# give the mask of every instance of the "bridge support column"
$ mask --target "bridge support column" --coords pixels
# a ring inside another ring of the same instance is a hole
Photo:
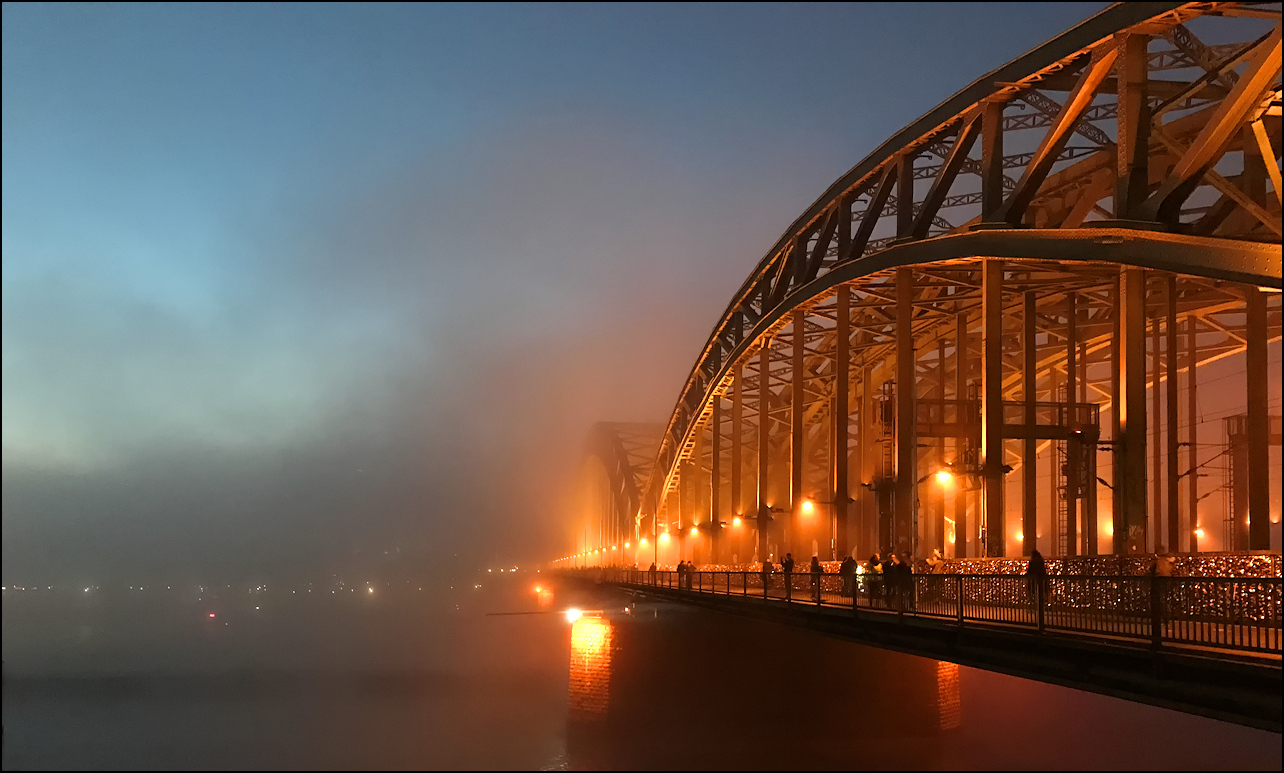
[[[1137,553],[1145,551],[1147,518],[1146,465],[1146,360],[1145,277],[1142,269],[1127,267],[1121,270],[1118,301],[1119,341],[1115,351],[1121,373],[1121,384],[1116,395],[1118,428],[1116,436],[1114,470],[1116,497],[1116,529],[1114,537],[1116,553]]]
[[[913,316],[914,282],[912,269],[903,267],[896,270],[896,356],[897,378],[896,401],[896,470],[892,545],[897,552],[914,552],[917,540],[916,496],[917,482],[917,401],[915,345],[912,326]]]
[[[791,389],[790,448],[789,521],[785,528],[787,545],[792,540],[803,542],[800,538],[801,531],[800,510],[805,496],[803,491],[804,469],[804,410],[805,400],[804,375],[805,339],[805,312],[801,309],[795,309],[792,314],[793,342],[791,365]]]
[[[863,356],[860,371],[860,388],[857,413],[856,466],[859,482],[859,514],[860,521],[859,542],[863,554],[866,549],[872,552],[880,548],[877,536],[877,516],[874,510],[875,498],[871,489],[866,485],[872,481],[871,458],[868,448],[873,441],[874,435],[868,430],[871,419],[871,402],[870,369],[867,359]]]
[[[1022,555],[1030,556],[1037,547],[1037,441],[1029,432],[1036,425],[1036,329],[1035,322],[1037,299],[1033,291],[1023,293],[1023,329],[1022,342],[1023,354],[1022,383],[1025,420],[1027,434],[1023,441]],[[1055,529],[1055,512],[1053,518]]]
[[[849,374],[850,368],[849,353],[850,331],[849,289],[845,284],[837,287],[834,369],[834,393],[831,414],[833,430],[831,434],[831,474],[832,486],[830,499],[832,503],[835,523],[835,557],[848,555],[851,550],[848,521],[849,499],[849,465],[848,448],[849,426]]]
[[[1151,321],[1151,391],[1149,396],[1151,412],[1150,441],[1153,445],[1153,454],[1151,458],[1151,485],[1152,489],[1151,518],[1148,522],[1146,547],[1156,548],[1162,544],[1164,530],[1163,523],[1162,452],[1162,423],[1160,414],[1161,400],[1160,382],[1161,364],[1161,316],[1157,309]]]
[[[1073,435],[1066,442],[1067,471],[1066,476],[1066,556],[1078,556],[1080,533],[1078,524],[1080,492],[1086,487],[1079,474],[1088,448],[1076,438],[1082,435]],[[1066,402],[1070,405],[1067,422],[1072,432],[1082,430],[1078,422],[1077,406],[1081,401],[1078,395],[1079,379],[1077,355],[1077,294],[1071,291],[1067,299],[1066,350]],[[1056,514],[1054,510],[1053,519],[1055,531]]]
[[[1187,421],[1188,425],[1187,439],[1188,449],[1187,455],[1188,497],[1188,532],[1189,550],[1193,554],[1198,552],[1198,509],[1199,495],[1197,467],[1198,463],[1197,429],[1198,425],[1197,395],[1197,320],[1193,314],[1188,317],[1187,331],[1188,369]]]
[[[982,450],[982,471],[984,483],[982,505],[984,513],[984,551],[986,556],[1003,556],[1005,551],[1004,510],[1003,494],[1004,486],[1002,376],[1002,304],[1003,264],[1001,260],[988,258],[983,261],[982,296]]]
[[[968,321],[966,312],[958,312],[956,323],[955,383],[956,421],[962,424],[970,419],[964,412],[964,402],[967,398],[968,347]],[[968,542],[970,534],[967,516],[967,489],[956,478],[955,499],[955,529],[954,556],[960,558],[968,556]],[[955,438],[955,461],[957,468],[962,469],[966,467],[963,457],[967,441],[961,438]]]
[[[1177,369],[1178,361],[1177,310],[1177,284],[1175,275],[1171,274],[1167,277],[1166,296],[1165,396],[1166,418],[1165,434],[1166,440],[1166,462],[1167,548],[1173,554],[1180,552],[1179,486],[1178,399]]]
[[[710,509],[709,514],[709,562],[714,563],[721,563],[720,551],[722,514],[721,500],[722,478],[722,466],[721,462],[722,450],[723,397],[715,392],[713,399],[713,405],[711,423]]]
[[[1247,325],[1246,368],[1247,405],[1249,550],[1270,550],[1269,515],[1269,445],[1270,422],[1268,413],[1267,318],[1265,298],[1257,287],[1245,287]]]
[[[770,350],[771,346],[771,339],[764,339],[759,354],[758,438],[757,443],[758,465],[756,485],[757,508],[756,513],[759,561],[765,561],[768,556],[768,530],[771,518],[768,501],[769,445]]]
[[[734,516],[742,516],[744,512],[744,500],[742,487],[743,465],[742,450],[743,428],[744,377],[742,364],[736,363],[733,373],[733,385],[731,431],[731,470],[730,479],[732,512]]]

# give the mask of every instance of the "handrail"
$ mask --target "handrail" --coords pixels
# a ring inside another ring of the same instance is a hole
[[[866,615],[939,619],[961,627],[987,626],[1063,632],[1148,642],[1154,646],[1181,645],[1284,654],[1281,626],[1282,578],[1250,578],[1064,575],[1046,576],[941,574],[893,576],[877,574],[844,575],[812,572],[697,571],[687,572],[622,569],[586,569],[570,573],[636,589],[661,589],[674,595],[696,594],[728,596],[773,603],[849,609],[856,618]]]

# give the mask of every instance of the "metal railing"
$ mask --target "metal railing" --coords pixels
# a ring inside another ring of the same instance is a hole
[[[835,574],[802,572],[704,571],[686,572],[621,569],[588,569],[582,573],[599,580],[639,588],[656,587],[685,592],[754,598],[770,603],[784,603],[850,609],[858,618],[862,614],[922,617],[950,621],[959,626],[984,625],[1067,632],[1148,641],[1155,645],[1178,644],[1281,654],[1281,578],[1243,578],[1056,575],[1041,579],[1010,575],[913,575],[898,577],[867,573],[846,577]]]

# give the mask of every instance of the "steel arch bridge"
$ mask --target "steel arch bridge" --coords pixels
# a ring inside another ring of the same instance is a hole
[[[1271,377],[1268,351],[1281,333],[1281,12],[1279,3],[1119,3],[979,79],[894,135],[830,186],[774,243],[727,304],[682,388],[635,500],[623,498],[602,531],[655,541],[639,564],[660,556],[660,544],[703,563],[731,563],[813,547],[823,558],[890,549],[922,554],[935,547],[954,557],[1148,552],[1161,545],[1193,553],[1223,530],[1222,549],[1257,550],[1270,548],[1270,447],[1279,443],[1279,386]],[[1202,471],[1209,463],[1207,418],[1225,405],[1240,412],[1225,419],[1231,459],[1230,505],[1213,514]],[[1207,365],[1238,357],[1245,372],[1199,388]]]

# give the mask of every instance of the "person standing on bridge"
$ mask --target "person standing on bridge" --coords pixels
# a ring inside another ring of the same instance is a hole
[[[855,579],[857,562],[848,554],[840,564],[839,573],[842,578],[842,592],[845,597],[853,597],[855,589]]]
[[[782,571],[784,575],[785,587],[785,599],[790,601],[792,593],[792,575],[795,564],[791,553],[787,552],[782,562]]]
[[[1047,593],[1047,573],[1046,564],[1040,552],[1036,549],[1031,552],[1026,574],[1028,581],[1030,594],[1035,604],[1042,605]]]
[[[868,576],[868,588],[869,604],[872,608],[876,600],[881,598],[883,594],[883,580],[882,576],[884,569],[877,552],[874,552],[871,556],[868,562],[866,573]]]

